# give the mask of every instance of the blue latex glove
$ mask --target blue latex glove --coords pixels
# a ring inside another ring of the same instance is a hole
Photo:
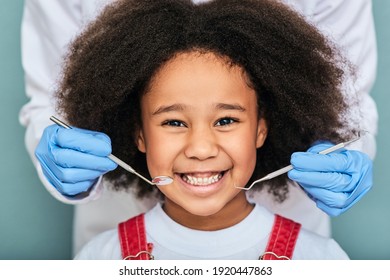
[[[326,155],[319,154],[317,153],[332,146],[330,143],[322,143],[312,147],[306,152],[297,152],[292,154],[291,161],[294,169],[288,172],[288,177],[292,180],[296,181],[304,190],[316,203],[316,206],[331,216],[337,216],[344,212],[351,207],[365,195],[369,191],[373,184],[372,160],[365,154],[360,151],[341,149]]]
[[[43,173],[51,184],[63,195],[72,196],[79,194],[88,190],[96,181],[103,174],[116,168],[118,165],[107,157],[111,152],[111,141],[109,137],[102,133],[77,128],[67,129],[63,128],[57,125],[51,125],[44,130],[42,137],[35,151],[35,154],[42,167]]]

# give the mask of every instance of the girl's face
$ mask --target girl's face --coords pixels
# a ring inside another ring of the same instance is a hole
[[[141,98],[142,128],[138,137],[138,147],[141,152],[145,152],[149,171],[152,177],[160,175],[171,176],[174,180],[172,184],[159,187],[165,197],[164,211],[178,222],[191,228],[199,228],[199,224],[193,221],[199,221],[202,228],[215,229],[226,227],[243,219],[249,212],[251,208],[246,199],[244,192],[236,188],[245,186],[253,173],[256,161],[256,148],[261,147],[267,134],[267,128],[264,120],[258,120],[256,92],[248,86],[247,79],[241,68],[229,66],[223,59],[211,53],[201,54],[197,52],[191,52],[178,55],[163,66],[152,79],[148,92]],[[212,221],[212,217],[218,217],[219,226],[205,226],[204,220]]]

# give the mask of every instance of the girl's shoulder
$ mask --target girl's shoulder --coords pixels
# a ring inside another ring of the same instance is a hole
[[[75,259],[84,260],[102,260],[121,259],[121,252],[117,228],[110,230],[100,233],[87,243],[75,257]]]
[[[343,260],[350,259],[346,253],[334,239],[322,236],[307,230],[302,227],[295,247],[293,259],[298,259],[302,260],[306,259],[315,260]]]

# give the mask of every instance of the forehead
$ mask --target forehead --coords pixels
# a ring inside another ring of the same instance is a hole
[[[149,89],[145,97],[152,96],[155,98],[163,97],[168,98],[179,98],[188,100],[202,98],[205,100],[220,98],[227,98],[231,100],[248,97],[246,92],[251,92],[252,102],[254,97],[256,98],[254,90],[250,86],[249,78],[244,70],[240,66],[234,65],[226,58],[210,52],[203,53],[195,51],[178,54],[167,62],[159,69],[150,82]]]

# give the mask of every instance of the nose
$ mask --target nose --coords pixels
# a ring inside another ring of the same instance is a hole
[[[215,157],[218,155],[219,150],[219,146],[216,138],[214,134],[210,128],[204,128],[200,129],[193,130],[189,133],[188,137],[188,141],[184,152],[187,158],[202,160],[204,160]]]

